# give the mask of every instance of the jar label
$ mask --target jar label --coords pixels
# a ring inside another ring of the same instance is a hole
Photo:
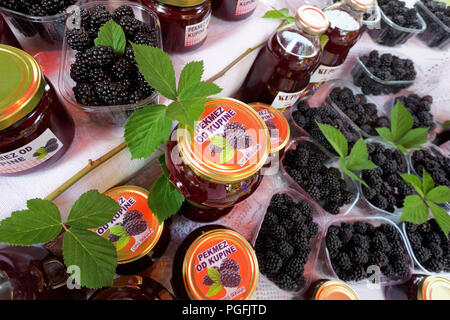
[[[301,90],[301,91],[293,93],[288,93],[280,91],[275,98],[272,104],[270,105],[274,108],[279,109],[285,109],[290,107],[294,105],[300,97],[304,90]]]
[[[331,66],[320,65],[313,75],[311,76],[310,83],[326,82],[327,81],[334,79],[336,76],[336,71],[340,69],[341,66],[335,66],[331,67]]]
[[[193,46],[199,43],[205,39],[207,35],[208,26],[210,21],[211,15],[212,14],[208,14],[203,21],[200,22],[196,24],[186,26],[185,33],[185,47],[188,47]]]
[[[235,15],[242,15],[250,12],[254,10],[257,6],[257,0],[238,0],[237,4],[236,9]]]
[[[290,132],[289,125],[284,115],[279,111],[266,105],[260,104],[253,105],[253,107],[258,113],[265,122],[270,134],[271,148],[271,153],[278,151],[284,147],[287,143],[290,136]]]
[[[27,170],[37,166],[53,157],[63,146],[63,144],[49,128],[37,138],[28,144],[24,146],[0,155],[0,174],[6,174],[15,173]]]

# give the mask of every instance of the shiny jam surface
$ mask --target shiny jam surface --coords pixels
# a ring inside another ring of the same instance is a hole
[[[0,130],[0,175],[19,175],[32,172],[43,169],[54,163],[62,157],[68,150],[73,140],[75,132],[75,128],[73,120],[58,98],[54,89],[48,80],[46,89],[42,98],[36,108],[25,117],[15,123],[4,130]],[[19,149],[32,142],[49,129],[61,141],[62,147],[53,155],[47,160],[34,167],[17,172],[12,173],[2,172],[2,166],[14,163],[20,158],[20,154],[14,152],[13,156],[7,152]]]
[[[7,24],[1,14],[0,15],[0,44],[3,44],[13,46],[21,49],[20,45]]]
[[[144,0],[144,4],[154,11],[157,15],[161,24],[164,51],[171,53],[180,53],[189,52],[198,49],[205,42],[211,13],[211,2],[208,0],[198,5],[190,7],[181,7],[164,4],[155,0]]]
[[[230,21],[238,21],[243,20],[251,16],[255,10],[258,4],[258,0],[212,0],[212,11],[214,16],[223,20]]]

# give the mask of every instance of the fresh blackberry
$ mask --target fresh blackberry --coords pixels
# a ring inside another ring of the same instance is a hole
[[[105,105],[119,105],[123,104],[127,102],[128,94],[125,87],[121,84],[116,82],[112,82],[104,81],[105,82],[98,83],[95,88],[96,93],[99,99],[105,103]]]
[[[221,272],[228,270],[234,272],[238,272],[240,268],[239,265],[234,259],[230,258],[224,258],[226,259],[222,260],[219,270]]]
[[[151,96],[155,91],[156,90],[152,88],[145,79],[143,75],[138,71],[138,72],[135,76],[135,82],[136,88],[144,94],[146,98]]]
[[[355,247],[356,248],[360,248],[366,251],[369,250],[370,246],[370,240],[367,236],[359,234],[355,234],[352,238],[351,241],[351,245]]]
[[[28,9],[29,14],[33,16],[37,16],[42,17],[47,16],[47,11],[40,5],[42,4],[34,3],[30,5]]]
[[[134,69],[131,63],[125,58],[121,58],[114,63],[111,69],[111,74],[114,78],[116,81],[130,78],[134,70]]]
[[[353,228],[354,232],[360,234],[360,235],[364,235],[366,233],[367,229],[367,224],[361,221],[358,221],[353,224]]]
[[[337,253],[342,246],[342,242],[341,241],[337,235],[328,233],[326,237],[326,242],[327,248],[330,252],[331,253]]]
[[[298,286],[299,285],[296,281],[286,274],[282,274],[281,272],[274,280],[274,283],[280,288],[287,291],[291,291],[295,290]]]
[[[18,2],[15,1],[17,0],[0,0],[0,6],[2,7],[16,11],[18,11],[17,10],[19,6]]]
[[[427,261],[432,257],[432,253],[431,252],[428,248],[424,247],[420,247],[415,250],[414,253],[416,256],[416,257],[421,264],[423,264]]]
[[[381,233],[378,233],[372,238],[371,245],[375,251],[382,252],[388,254],[391,250],[391,246],[385,235]]]
[[[124,56],[133,66],[137,67],[137,64],[135,60],[134,52],[133,47],[129,44],[127,44],[125,49]]]
[[[229,270],[225,270],[220,272],[220,281],[223,286],[228,288],[232,288],[236,287],[240,284],[242,279],[240,275],[237,273],[233,271]]]
[[[95,68],[93,69],[89,69],[88,75],[90,76],[87,78],[90,83],[95,85],[96,84],[104,81],[108,81],[111,82],[112,80],[111,76],[104,70],[99,68]]]
[[[91,40],[88,33],[86,32],[82,29],[72,29],[74,30],[69,30],[66,34],[67,42],[70,47],[75,50],[79,51],[83,51],[90,47],[91,45]]]
[[[286,241],[280,241],[277,246],[276,249],[276,251],[283,259],[284,260],[288,259],[294,252],[294,248]]]
[[[64,0],[42,0],[41,4],[45,11],[46,11],[47,15],[53,15],[58,13],[64,9],[65,9],[65,5]]]
[[[152,34],[145,33],[141,32],[137,32],[134,36],[134,42],[135,44],[146,45],[154,47],[158,47],[158,42],[156,29],[155,32]]]
[[[393,264],[393,268],[395,273],[395,277],[397,277],[401,279],[403,279],[409,276],[410,272],[409,263],[408,263],[396,261]]]
[[[120,18],[119,24],[122,28],[128,38],[133,39],[135,35],[139,32],[142,22],[131,16],[124,16]]]
[[[85,82],[89,82],[90,80],[90,69],[87,65],[80,62],[74,62],[70,67],[70,76],[74,81],[78,83]]]
[[[335,261],[335,262],[339,269],[347,271],[351,270],[352,266],[352,262],[348,254],[344,252],[340,252],[337,257]]]
[[[357,247],[354,247],[350,252],[350,256],[352,261],[357,262],[355,263],[363,265],[369,262],[369,256],[367,251],[361,248]]]
[[[118,23],[119,23],[122,17],[126,16],[135,17],[133,10],[130,6],[126,5],[122,5],[114,10],[112,16],[113,20]]]
[[[259,256],[258,258],[258,262],[260,263],[261,272],[264,274],[268,275],[273,274],[277,274],[283,265],[283,261],[281,257],[273,251],[269,251],[264,253],[261,260]]]
[[[99,45],[86,50],[85,54],[84,54],[87,64],[92,67],[98,67],[104,69],[108,68],[115,60],[115,56],[114,52],[112,48],[108,46],[103,46]]]
[[[82,105],[89,106],[99,106],[100,102],[97,96],[95,88],[93,85],[86,83],[77,83],[77,84],[73,89],[74,95],[76,99],[77,102]]]
[[[105,6],[100,5],[95,7],[91,14],[90,21],[90,30],[91,36],[96,37],[96,35],[101,27],[112,18],[111,15],[108,10]]]
[[[342,223],[340,227],[338,235],[343,244],[345,244],[349,242],[352,238],[353,236],[353,228],[351,224],[347,223]]]
[[[124,224],[126,234],[129,236],[136,236],[146,231],[148,227],[148,225],[147,221],[143,220],[141,220],[133,219]]]
[[[286,274],[293,279],[295,279],[303,275],[304,269],[305,259],[301,256],[292,256],[286,263],[283,267],[282,272],[282,273]]]
[[[389,264],[389,260],[388,256],[384,253],[383,252],[375,251],[369,255],[369,264],[374,265],[376,265],[380,267],[383,267]]]

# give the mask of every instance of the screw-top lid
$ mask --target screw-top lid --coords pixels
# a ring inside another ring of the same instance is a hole
[[[346,4],[347,4],[353,8],[354,10],[366,12],[367,11],[373,7],[375,2],[374,0],[344,0]]]
[[[3,75],[0,79],[0,131],[7,128],[23,118],[35,109],[41,100],[45,90],[45,82],[40,67],[34,58],[26,52],[11,46],[4,45],[0,45],[0,70]]]
[[[426,276],[419,284],[417,290],[417,300],[450,300],[450,280],[444,277],[440,276]]]
[[[157,0],[158,2],[169,5],[180,7],[190,7],[199,5],[207,1],[208,0]]]
[[[312,299],[315,300],[358,300],[360,299],[356,292],[350,287],[342,281],[334,280],[329,280],[331,281],[326,281],[319,286],[314,293]]]
[[[329,26],[329,22],[322,10],[319,9],[313,6],[306,5],[302,6],[297,10],[295,18],[295,23],[297,27],[306,32],[313,35],[318,35],[322,34],[327,30]]]

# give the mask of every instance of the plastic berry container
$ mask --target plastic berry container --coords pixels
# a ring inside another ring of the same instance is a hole
[[[136,104],[104,106],[87,106],[79,104],[76,100],[74,95],[73,88],[76,84],[70,77],[70,67],[75,61],[76,55],[76,51],[69,47],[65,36],[61,54],[61,62],[58,81],[60,94],[68,104],[84,112],[91,121],[103,126],[107,126],[120,127],[124,125],[128,118],[135,111],[152,104],[157,104],[159,100],[159,95],[156,91],[150,96]],[[132,2],[114,0],[112,1],[91,1],[81,4],[79,7],[90,11],[95,7],[99,5],[104,6],[111,12],[122,5],[126,5],[131,7],[137,19],[145,23],[154,28],[158,31],[158,47],[162,49],[161,31],[158,17],[151,10],[140,4]]]
[[[383,224],[388,224],[394,226],[401,236],[402,243],[409,259],[409,268],[408,276],[402,279],[398,279],[386,277],[383,273],[380,273],[378,280],[378,284],[383,287],[402,284],[410,279],[414,271],[414,263],[407,246],[407,242],[405,236],[397,224],[390,219],[379,216],[354,216],[350,217],[343,217],[329,221],[325,227],[324,234],[322,238],[322,242],[317,267],[317,273],[320,278],[331,279],[340,279],[334,270],[328,248],[326,242],[326,236],[330,226],[339,226],[343,223],[347,223],[352,224],[358,221],[365,222],[377,227]],[[359,284],[367,281],[368,284],[372,284],[366,279],[356,281],[346,281],[346,283],[350,285],[355,284]],[[372,273],[374,276],[375,269]],[[371,275],[369,269],[369,276]]]
[[[313,199],[304,188],[297,183],[289,174],[284,166],[283,161],[286,155],[290,150],[294,150],[299,147],[302,143],[310,146],[319,152],[323,153],[326,158],[324,165],[327,167],[333,167],[338,169],[347,186],[347,190],[352,193],[354,199],[352,202],[341,207],[339,212],[337,216],[344,216],[350,213],[353,208],[359,200],[360,194],[356,182],[346,175],[339,169],[339,163],[338,158],[332,155],[320,145],[310,138],[308,137],[301,137],[292,141],[287,147],[284,156],[280,159],[281,173],[283,178],[289,186],[293,186],[298,189],[321,207],[324,212],[328,212],[322,207],[324,203],[320,203]],[[330,216],[332,215],[328,213]]]
[[[375,3],[372,9],[364,15],[362,23],[362,29],[361,33],[364,33],[365,31],[373,29],[379,27],[381,18],[381,10],[377,3]],[[370,15],[367,18],[366,15]]]
[[[368,30],[368,33],[373,40],[378,43],[383,45],[392,47],[400,45],[405,43],[414,36],[424,32],[427,27],[427,25],[422,17],[418,12],[416,15],[421,27],[417,29],[413,28],[409,28],[403,27],[398,25],[388,18],[381,8],[380,9],[381,18],[380,23],[380,29],[372,29]]]
[[[414,6],[421,15],[425,21],[427,25],[427,27],[425,31],[418,35],[418,38],[429,47],[441,49],[447,49],[450,42],[450,27],[446,25],[430,10],[424,5],[422,1],[417,1]]]

